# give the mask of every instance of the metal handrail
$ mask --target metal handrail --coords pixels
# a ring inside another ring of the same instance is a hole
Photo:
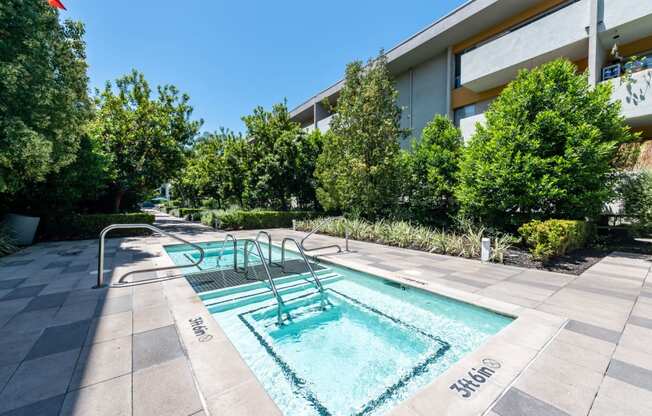
[[[270,233],[263,230],[262,230],[258,232],[258,233],[255,240],[259,241],[260,236],[263,235],[267,237],[268,241],[268,259],[269,265],[272,265],[272,238]],[[263,263],[264,262],[264,258],[262,258]]]
[[[218,266],[223,255],[224,249],[228,240],[231,239],[233,242],[233,249],[234,253],[233,255],[234,267],[234,271],[238,271],[237,264],[237,239],[232,234],[228,233],[225,236],[221,249],[216,261]]]
[[[204,260],[205,254],[203,248],[198,245],[166,232],[149,224],[113,224],[103,229],[99,236],[98,269],[97,287],[94,288],[100,288],[104,287],[104,240],[108,232],[117,229],[148,229],[162,235],[176,240],[191,246],[200,252],[200,257],[198,261],[187,265],[169,266],[143,269],[131,271],[121,276],[118,283],[122,283],[127,276],[139,273],[168,270],[198,266]]]
[[[295,244],[313,279],[313,283],[314,283],[321,296],[321,302],[322,310],[324,307],[324,291],[323,286],[321,282],[315,273],[310,263],[307,258],[303,249],[300,245],[295,239],[288,237],[283,239],[281,247],[281,265],[284,270],[285,264],[285,244],[289,241]]]
[[[310,249],[306,248],[304,243],[307,239],[318,231],[323,225],[336,219],[342,219],[345,217],[329,217],[322,221],[316,226],[301,240],[300,244],[301,248],[305,251],[312,251],[329,248],[338,248],[338,253],[342,253],[342,249],[340,245],[336,244],[313,248]],[[345,222],[345,251],[349,253],[349,229]]]
[[[248,272],[247,265],[248,267],[248,247],[249,243],[253,244],[262,260],[262,264],[267,275],[270,287],[277,301],[277,320],[279,325],[281,325],[283,321],[282,318],[282,308],[284,308],[284,303],[280,295],[277,290],[274,282],[271,276],[270,270],[265,262],[259,242],[255,240],[246,239],[244,245],[244,261],[245,277]]]

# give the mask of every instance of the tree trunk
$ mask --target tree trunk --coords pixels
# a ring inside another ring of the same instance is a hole
[[[115,213],[119,213],[122,199],[126,191],[122,189],[118,189],[116,192],[114,202],[114,211]]]

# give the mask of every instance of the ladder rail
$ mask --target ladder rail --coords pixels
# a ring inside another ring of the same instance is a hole
[[[328,217],[323,220],[316,226],[305,236],[301,239],[300,243],[300,247],[306,252],[324,249],[329,248],[337,248],[340,254],[343,250],[339,244],[335,244],[312,248],[305,248],[305,241],[314,234],[321,229],[322,226],[337,219],[345,219],[341,216],[339,217]],[[345,250],[343,251],[349,252],[349,229],[345,222]]]
[[[271,233],[270,233],[266,231],[262,230],[258,232],[255,240],[256,240],[258,243],[261,236],[266,236],[268,241],[268,261],[269,265],[273,265],[272,258],[272,238]],[[262,258],[263,263],[264,262],[264,258]]]
[[[285,245],[288,241],[294,243],[298,249],[302,259],[305,263],[312,278],[314,284],[320,293],[323,294],[324,292],[323,286],[321,282],[315,273],[312,267],[305,254],[304,250],[301,246],[295,239],[288,237],[283,239],[281,247],[281,265],[284,269],[285,265],[285,252],[286,250]]]
[[[219,254],[217,258],[217,262],[218,266],[219,264],[224,252],[224,249],[229,239],[233,240],[233,253],[234,251],[233,258],[233,262],[234,271],[238,271],[237,262],[237,238],[231,234],[227,233],[224,238],[222,246]]]
[[[126,273],[119,278],[118,282],[122,283],[125,278],[131,275],[142,273],[175,269],[193,267],[197,266],[205,259],[205,253],[203,248],[196,244],[162,230],[149,224],[113,224],[106,227],[100,232],[99,239],[98,264],[98,271],[97,284],[94,288],[102,288],[105,286],[104,281],[104,265],[105,243],[105,237],[110,231],[118,229],[146,229],[189,245],[199,251],[200,255],[198,260],[187,265],[181,265],[147,268],[135,270]],[[149,280],[153,281],[164,278],[154,278]]]
[[[283,322],[282,317],[282,308],[284,308],[284,303],[276,287],[267,264],[264,260],[264,258],[260,244],[258,241],[250,239],[245,239],[244,248],[244,263],[245,277],[248,272],[247,265],[248,267],[248,262],[249,244],[253,245],[261,259],[263,267],[268,279],[269,285],[276,299],[277,303],[277,321],[280,326]]]

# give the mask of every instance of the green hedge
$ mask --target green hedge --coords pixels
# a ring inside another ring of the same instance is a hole
[[[595,234],[595,228],[594,224],[584,221],[574,220],[562,220],[552,219],[545,221],[534,220],[521,226],[518,231],[523,237],[525,241],[530,247],[534,258],[544,261],[552,257],[563,255],[573,250],[584,247]]]
[[[258,229],[263,228],[286,228],[291,227],[293,219],[298,220],[308,219],[317,215],[313,212],[305,211],[272,211],[254,210],[250,211],[238,210],[232,211],[205,211],[202,213],[201,220],[204,224],[226,230]]]
[[[89,239],[98,238],[101,231],[106,227],[112,224],[152,224],[155,218],[154,215],[143,213],[129,213],[127,214],[101,214],[81,215],[77,214],[63,217],[51,218],[43,219],[41,224],[40,233],[41,240],[68,240]],[[139,230],[115,230],[110,232],[109,237],[140,235],[147,233],[149,231]]]
[[[197,221],[201,218],[201,213],[205,210],[198,208],[180,208],[178,209],[179,213],[179,217],[183,218],[188,220]]]

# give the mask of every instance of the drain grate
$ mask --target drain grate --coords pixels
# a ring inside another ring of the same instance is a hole
[[[245,278],[245,273],[241,271],[235,271],[231,269],[223,270],[211,270],[198,272],[186,275],[186,278],[197,293],[237,286],[263,280],[266,278],[263,265],[257,265],[248,267],[249,274]],[[270,272],[272,278],[277,278],[290,275],[304,273],[308,271],[303,260],[287,260],[284,269],[275,264],[269,266]],[[324,267],[314,263],[310,263],[315,271],[324,269]]]

